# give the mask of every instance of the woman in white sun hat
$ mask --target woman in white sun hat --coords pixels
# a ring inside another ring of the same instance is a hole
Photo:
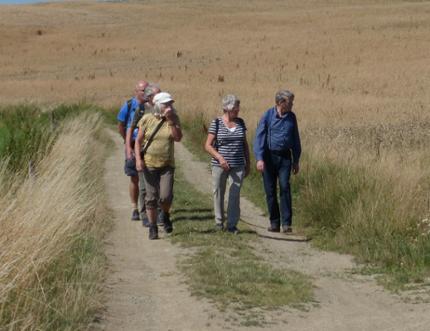
[[[154,106],[153,112],[144,115],[138,124],[139,132],[135,143],[136,165],[137,170],[143,172],[146,190],[146,198],[145,196],[147,215],[150,223],[149,230],[149,240],[158,239],[157,214],[158,201],[160,203],[164,225],[164,229],[167,233],[171,233],[173,229],[169,214],[173,196],[174,169],[175,165],[174,158],[174,141],[179,142],[182,137],[182,133],[179,119],[173,106],[174,100],[170,94],[166,92],[160,92],[154,96],[153,102]]]

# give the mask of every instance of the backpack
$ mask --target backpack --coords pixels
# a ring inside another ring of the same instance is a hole
[[[131,128],[132,132],[133,132],[135,128],[136,128],[138,123],[145,113],[146,111],[146,109],[141,109],[139,106],[135,111],[133,119],[131,124]]]

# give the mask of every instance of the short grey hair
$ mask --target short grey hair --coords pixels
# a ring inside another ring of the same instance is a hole
[[[294,95],[291,91],[287,90],[280,90],[276,93],[275,97],[275,101],[277,105],[278,104],[284,100],[289,99],[289,100],[293,100],[294,99]]]
[[[144,90],[144,94],[143,96],[144,100],[147,100],[150,96],[155,94],[159,92],[160,91],[160,87],[157,84],[153,83],[149,83],[147,87]]]
[[[231,111],[234,107],[240,104],[240,101],[238,97],[234,95],[230,94],[227,95],[222,98],[222,106],[223,110],[227,111]]]

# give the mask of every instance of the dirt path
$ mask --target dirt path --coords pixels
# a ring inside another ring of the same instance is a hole
[[[128,193],[128,179],[123,172],[123,145],[117,135],[111,133],[112,137],[115,142],[115,148],[112,154],[107,160],[105,168],[105,179],[108,192],[109,202],[114,212],[114,228],[107,240],[107,254],[110,264],[106,283],[107,291],[107,310],[100,324],[100,329],[113,331],[156,330],[208,330],[216,320],[216,316],[211,314],[212,306],[202,300],[198,301],[189,294],[181,276],[176,268],[176,257],[183,252],[164,238],[164,233],[160,232],[160,240],[148,241],[148,230],[142,226],[141,222],[130,221],[131,209]]]
[[[187,252],[163,239],[151,242],[147,238],[147,229],[143,228],[140,222],[130,222],[130,206],[127,188],[128,182],[122,171],[123,145],[112,132],[115,143],[115,149],[106,163],[105,175],[110,203],[114,211],[114,229],[107,240],[107,253],[110,263],[110,268],[107,281],[107,310],[99,326],[103,330],[205,330],[240,329],[224,320],[224,316],[209,303],[204,300],[191,297],[181,275],[176,268],[176,259]],[[274,263],[308,274],[314,278],[316,299],[319,305],[306,312],[291,309],[281,312],[270,313],[267,321],[275,323],[265,326],[265,330],[366,330],[427,330],[430,323],[430,306],[423,304],[406,304],[397,297],[384,291],[370,278],[351,275],[348,271],[354,264],[349,256],[322,252],[312,249],[308,243],[272,239],[265,232],[266,220],[261,216],[261,212],[245,199],[241,199],[242,218],[252,225],[262,239],[256,245],[257,249],[262,248],[261,252],[269,250]],[[210,188],[207,164],[193,160],[193,156],[180,144],[176,144],[176,154],[179,165],[187,164],[181,168],[186,178],[199,190],[206,193]],[[261,328],[245,328],[249,330],[257,330]]]

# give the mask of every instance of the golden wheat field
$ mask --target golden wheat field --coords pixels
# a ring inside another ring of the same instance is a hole
[[[260,114],[273,104],[274,93],[280,88],[288,88],[296,93],[295,106],[305,146],[309,150],[334,154],[335,158],[374,156],[405,160],[414,173],[424,171],[429,163],[430,121],[430,1],[327,0],[255,1],[198,1],[194,0],[174,1],[154,1],[70,2],[0,7],[0,104],[31,102],[49,106],[53,103],[84,101],[117,108],[132,93],[135,82],[140,79],[158,82],[162,88],[174,94],[177,106],[183,116],[188,118],[203,113],[208,120],[220,111],[220,96],[226,93],[235,93],[241,98],[242,112],[252,135]]]
[[[88,103],[116,109],[132,95],[136,81],[142,79],[157,83],[174,96],[179,115],[187,125],[194,119],[207,121],[221,113],[221,97],[230,92],[241,98],[241,115],[248,126],[248,138],[252,139],[260,115],[274,104],[275,91],[285,87],[295,93],[294,110],[298,118],[304,154],[299,178],[319,177],[317,162],[336,164],[330,178],[314,182],[302,196],[309,201],[309,211],[327,205],[338,210],[338,202],[329,205],[327,201],[351,182],[360,188],[351,193],[351,204],[343,211],[339,235],[334,239],[348,247],[365,262],[389,261],[388,266],[414,266],[428,279],[428,250],[430,201],[430,1],[384,0],[147,0],[143,1],[67,1],[26,5],[0,5],[0,106],[34,103],[48,110],[59,104]],[[99,149],[89,131],[102,125],[99,117],[74,120],[53,148],[54,154],[41,163],[41,177],[36,183],[29,179],[13,194],[0,194],[0,205],[5,211],[0,217],[6,227],[0,243],[13,250],[0,254],[5,260],[0,293],[12,300],[14,294],[40,283],[38,273],[68,249],[68,230],[86,232],[84,211],[97,221],[106,217],[92,207],[103,199],[101,183],[80,185],[79,178],[97,178],[90,162],[103,162],[105,149]],[[13,328],[16,320],[29,328],[35,319],[44,319],[45,313],[36,302],[26,298],[9,311],[1,306],[8,302],[0,300],[0,311]],[[67,288],[57,302],[84,302],[79,289],[74,292]],[[59,176],[57,172],[72,165],[75,176]],[[61,221],[73,218],[78,221],[60,232]],[[337,184],[330,185],[337,173],[346,169]],[[35,236],[41,225],[47,226],[45,236]],[[364,238],[374,242],[355,250]],[[41,210],[60,213],[61,219],[51,213],[44,217]],[[0,164],[0,182],[6,173]],[[361,189],[363,177],[370,188]],[[54,198],[43,204],[39,198],[50,197]],[[60,184],[69,189],[57,193]],[[99,289],[95,285],[89,292],[90,296]],[[13,252],[24,252],[17,259]],[[325,184],[329,190],[317,190]],[[82,202],[89,194],[95,197]]]

